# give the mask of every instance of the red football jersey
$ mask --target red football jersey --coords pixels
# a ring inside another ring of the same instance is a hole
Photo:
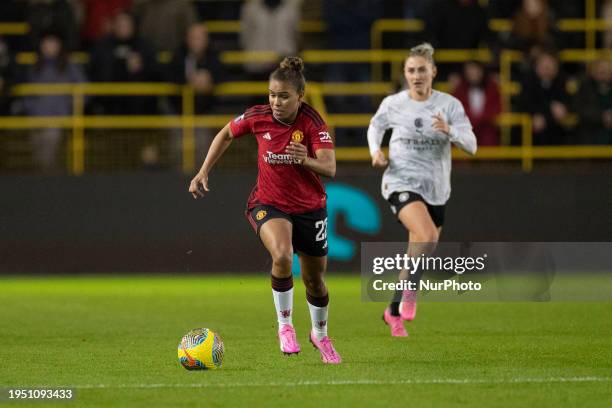
[[[302,103],[294,123],[290,125],[275,120],[270,105],[257,105],[250,108],[243,114],[230,122],[230,129],[235,138],[250,134],[257,138],[258,146],[258,174],[257,183],[250,195],[248,202],[249,209],[259,205],[271,205],[288,214],[297,214],[313,211],[326,206],[326,196],[323,184],[317,174],[296,162],[285,150],[291,140],[304,144],[307,148],[309,157],[316,157],[315,152],[319,149],[333,149],[333,143],[325,123],[317,111],[306,103]]]

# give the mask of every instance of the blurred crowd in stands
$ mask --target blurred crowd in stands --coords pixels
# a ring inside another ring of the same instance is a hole
[[[375,21],[383,18],[423,20],[426,27],[420,32],[401,32],[384,38],[383,48],[405,49],[425,39],[439,49],[489,49],[496,55],[491,65],[469,60],[463,64],[440,64],[438,80],[447,82],[451,92],[462,101],[473,124],[480,145],[499,145],[500,139],[496,118],[503,109],[499,78],[499,53],[503,48],[523,51],[525,59],[513,69],[512,80],[521,83],[521,91],[512,100],[511,111],[531,113],[535,145],[577,144],[612,144],[612,99],[610,95],[611,60],[602,58],[589,63],[559,63],[558,50],[586,48],[584,32],[559,31],[557,23],[560,19],[585,19],[585,0],[251,0],[247,1],[127,0],[14,0],[0,2],[0,22],[28,22],[30,29],[28,35],[0,35],[0,115],[69,115],[73,106],[70,96],[35,96],[16,98],[10,95],[12,85],[26,83],[124,82],[167,82],[192,85],[197,92],[196,113],[237,112],[239,108],[214,101],[213,90],[216,85],[225,81],[265,80],[272,66],[255,60],[237,68],[223,65],[218,54],[226,50],[273,51],[281,55],[294,55],[305,49],[371,49],[370,30]],[[181,112],[180,98],[133,97],[88,97],[86,107],[87,114],[176,114]],[[337,64],[309,67],[308,80],[338,82],[363,82],[371,80],[370,64]],[[369,96],[328,98],[328,110],[333,113],[372,113],[376,105]],[[32,137],[32,147],[40,162],[48,162],[58,144],[59,130],[47,129]],[[216,20],[240,20],[240,33],[211,35],[203,23]],[[364,144],[363,134],[346,130],[338,133],[338,145]],[[612,17],[612,0],[595,0],[597,18],[609,21]],[[300,21],[321,21],[325,28],[320,35],[305,35],[300,29]],[[596,49],[612,49],[612,31],[598,31]],[[16,55],[23,51],[37,52],[37,61],[32,64],[17,64]],[[506,19],[512,24],[509,31],[491,31],[489,22],[493,19]],[[68,58],[72,51],[84,51],[90,56],[87,64],[78,64]],[[160,63],[159,52],[169,52],[169,57]],[[401,87],[400,78],[385,78]],[[571,125],[568,116],[578,117]]]

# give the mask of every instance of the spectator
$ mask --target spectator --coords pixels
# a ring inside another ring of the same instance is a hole
[[[195,101],[195,110],[197,114],[209,113],[213,107],[214,100],[213,93],[215,84],[221,80],[223,71],[217,52],[210,44],[208,32],[203,24],[197,23],[190,26],[187,32],[185,44],[175,52],[169,67],[168,80],[175,83],[191,85],[196,92]],[[209,129],[199,128],[196,133],[196,157],[204,157],[212,134]],[[172,153],[176,163],[180,157],[180,135],[174,133],[171,145]],[[173,105],[173,112],[181,112],[180,98]]]
[[[592,64],[588,73],[582,80],[575,98],[575,109],[579,116],[579,127],[578,131],[580,143],[589,144],[612,144],[612,95],[611,91],[612,81],[612,62],[608,59],[601,59],[596,61]]]
[[[553,21],[551,13],[546,0],[523,0],[522,6],[515,14],[513,18],[511,39],[509,45],[513,48],[525,51],[529,50],[534,46],[552,47],[554,45],[553,36]]]
[[[464,72],[458,87],[454,90],[453,95],[459,99],[465,108],[466,113],[472,124],[474,132],[477,138],[479,146],[488,146],[499,145],[499,129],[496,122],[498,116],[501,112],[501,95],[499,86],[495,80],[487,74],[484,67],[481,63],[474,61],[469,61],[464,66]]]
[[[85,81],[85,76],[78,66],[70,63],[60,35],[53,33],[41,34],[36,64],[30,68],[27,74],[27,81],[31,83],[76,83]],[[44,128],[34,132],[31,138],[34,159],[44,170],[49,171],[57,170],[57,156],[62,136],[62,130],[55,128]],[[39,95],[26,97],[24,101],[25,113],[32,116],[68,116],[72,114],[72,95]]]
[[[113,18],[119,13],[128,10],[131,6],[132,0],[81,0],[84,7],[84,20],[81,31],[81,35],[82,41],[86,48],[89,48],[102,38],[110,34]]]
[[[277,53],[280,57],[297,55],[298,50],[299,27],[301,16],[301,0],[252,0],[246,2],[241,8],[241,26],[240,41],[244,51],[269,51]],[[267,63],[248,62],[245,66],[245,70],[256,79],[264,79],[273,68],[277,61],[271,61]]]
[[[565,131],[562,123],[567,119],[569,96],[566,91],[566,83],[559,71],[559,64],[555,55],[549,51],[542,51],[535,61],[535,69],[528,73],[522,83],[520,106],[521,111],[532,114],[533,138],[533,144],[544,145],[564,144]]]
[[[113,20],[111,34],[100,41],[92,55],[91,74],[93,81],[104,82],[141,82],[154,81],[158,79],[158,71],[153,51],[147,42],[136,36],[135,23],[131,14],[122,11]],[[150,97],[130,97],[126,98],[104,98],[99,100],[100,106],[103,112],[109,114],[146,114],[155,112],[155,99]]]
[[[158,51],[172,51],[179,47],[182,43],[188,28],[197,21],[197,13],[195,8],[191,2],[186,0],[135,0],[134,10],[139,22],[139,33],[141,38],[145,38]]]
[[[175,51],[173,58],[169,66],[169,70],[168,81],[182,84],[189,84],[194,87],[197,93],[196,100],[196,113],[202,113],[209,111],[212,106],[213,100],[212,96],[215,83],[219,81],[222,75],[222,68],[217,51],[210,45],[208,32],[205,26],[199,23],[195,23],[188,28],[185,44]],[[181,109],[177,107],[177,112]]]

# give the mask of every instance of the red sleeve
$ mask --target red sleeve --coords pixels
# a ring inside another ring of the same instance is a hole
[[[326,124],[324,124],[317,126],[313,124],[310,128],[310,133],[309,138],[312,151],[315,152],[320,149],[334,149],[334,144]]]
[[[249,111],[248,109],[247,111],[234,119],[230,123],[230,129],[232,134],[234,138],[238,138],[248,134],[253,134],[252,126],[252,122],[251,118],[245,118],[245,116]]]

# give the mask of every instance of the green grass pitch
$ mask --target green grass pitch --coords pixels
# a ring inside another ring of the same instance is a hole
[[[296,283],[294,322],[303,351],[298,356],[284,357],[278,349],[274,312],[268,277],[259,276],[205,277],[146,277],[8,278],[0,278],[0,387],[76,387],[76,399],[67,405],[53,402],[15,403],[0,402],[0,406],[189,406],[261,406],[290,407],[491,406],[495,407],[538,406],[612,407],[612,303],[420,303],[416,321],[407,325],[411,337],[394,340],[380,318],[384,304],[360,302],[360,279],[348,276],[330,277],[330,334],[344,361],[340,366],[324,366],[306,339],[310,324],[302,283]],[[220,333],[227,348],[223,368],[213,371],[187,371],[178,365],[176,347],[182,335],[195,327],[208,327]]]

